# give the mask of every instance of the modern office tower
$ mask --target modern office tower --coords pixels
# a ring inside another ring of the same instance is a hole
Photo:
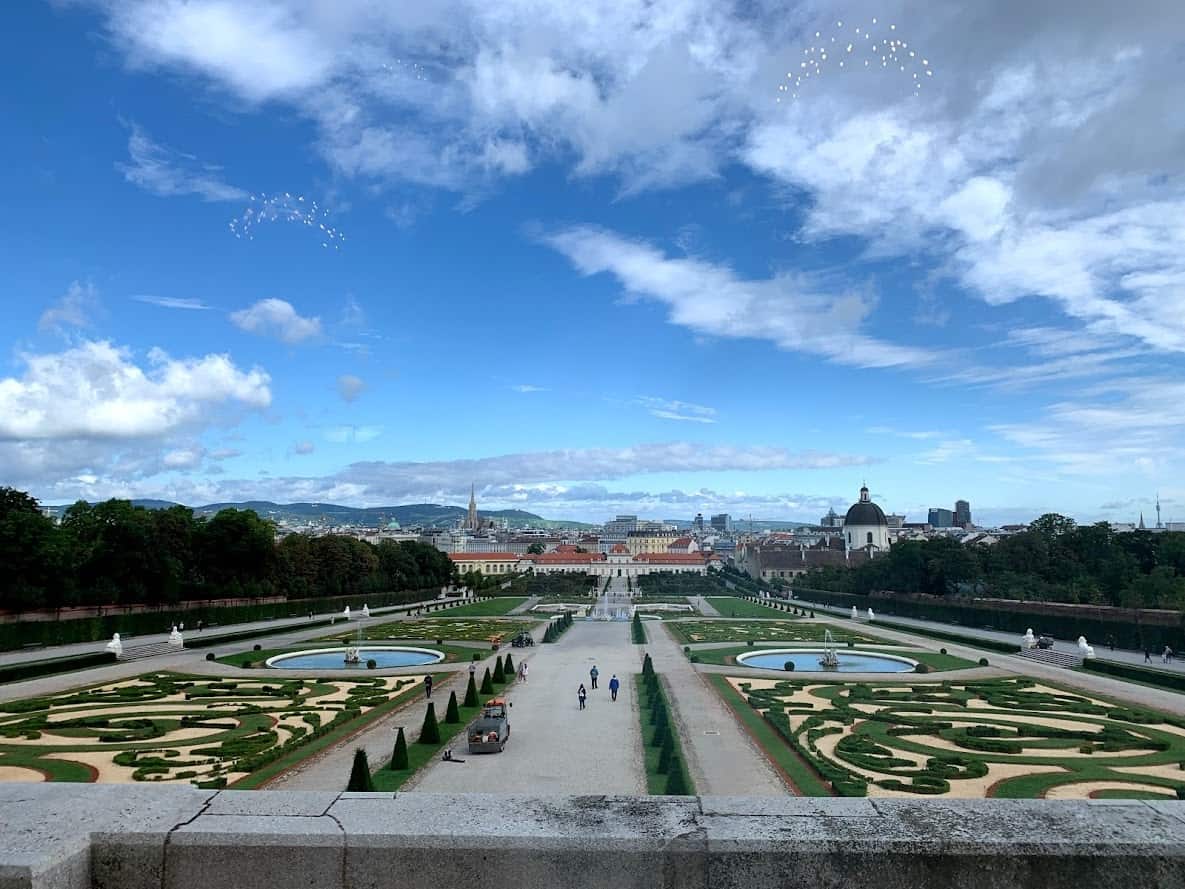
[[[954,526],[954,511],[941,508],[932,508],[929,510],[928,523],[935,528],[949,528]]]
[[[958,500],[955,502],[954,517],[954,525],[960,527],[964,527],[972,524],[970,505],[968,501],[964,500]]]
[[[732,529],[732,524],[730,514],[719,514],[711,516],[710,523],[710,527],[715,531],[721,533],[730,533]]]

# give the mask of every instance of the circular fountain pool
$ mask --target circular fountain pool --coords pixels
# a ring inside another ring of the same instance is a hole
[[[265,662],[267,667],[281,669],[367,669],[366,662],[373,658],[377,668],[385,668],[415,666],[437,663],[444,659],[444,653],[435,650],[402,646],[364,646],[358,647],[359,663],[345,663],[345,656],[349,646],[299,651],[273,656]]]
[[[819,661],[825,649],[778,649],[756,651],[736,656],[737,664],[741,666],[773,670],[785,672],[784,665],[788,660],[794,663],[795,671],[869,673],[892,673],[913,671],[917,662],[907,658],[891,655],[853,650],[836,651],[838,668],[826,669],[820,665]]]

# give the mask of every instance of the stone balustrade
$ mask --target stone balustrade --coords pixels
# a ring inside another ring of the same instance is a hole
[[[203,791],[179,786],[53,784],[0,784],[0,889],[399,889],[532,889],[548,887],[567,889],[790,889],[920,889],[1082,889],[1086,887],[1185,887],[1185,803],[1136,801],[900,800],[710,797],[530,797],[524,796]]]

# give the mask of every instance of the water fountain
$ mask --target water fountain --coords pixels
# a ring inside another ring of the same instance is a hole
[[[632,597],[628,591],[610,590],[611,585],[602,591],[591,611],[590,618],[594,620],[609,621],[623,621],[630,620],[632,615]]]
[[[835,642],[831,630],[825,630],[824,650],[819,659],[819,665],[826,670],[837,670],[839,667],[839,661],[838,656],[835,650]]]

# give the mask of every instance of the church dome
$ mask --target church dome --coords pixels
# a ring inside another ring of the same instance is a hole
[[[860,489],[860,500],[849,508],[844,520],[844,526],[887,526],[888,522],[881,508],[870,500],[868,488],[865,486]]]

